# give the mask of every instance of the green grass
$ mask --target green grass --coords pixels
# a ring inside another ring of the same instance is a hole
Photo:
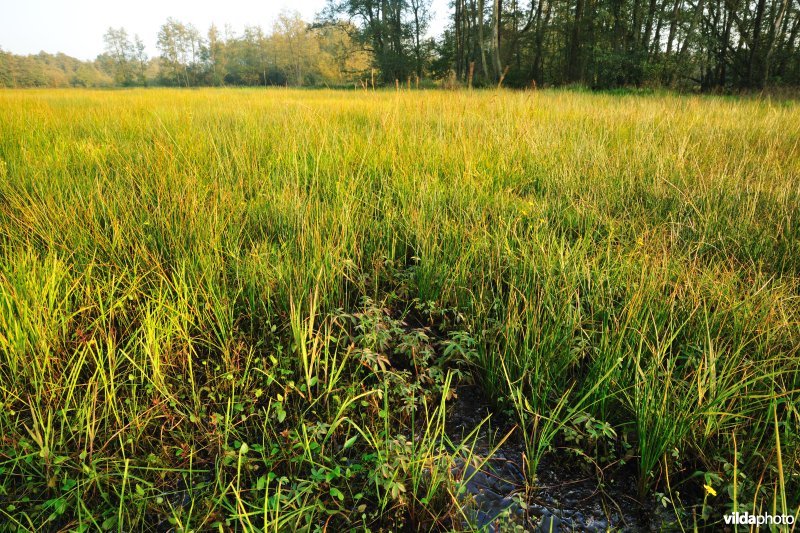
[[[536,465],[554,447],[572,446],[602,466],[626,460],[636,463],[639,482],[632,494],[668,505],[685,528],[712,527],[727,510],[800,514],[800,107],[796,103],[657,95],[619,96],[567,92],[360,92],[211,90],[0,91],[0,520],[11,530],[280,530],[338,528],[468,529],[459,491],[464,483],[454,465],[470,453],[469,440],[454,446],[443,431],[447,405],[458,379],[474,379],[518,423],[514,438],[524,442],[529,491],[537,490]],[[703,483],[718,495],[703,495]]]

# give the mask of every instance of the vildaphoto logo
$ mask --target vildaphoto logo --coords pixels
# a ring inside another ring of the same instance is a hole
[[[747,512],[737,513],[723,515],[725,524],[734,525],[793,525],[795,521],[795,516],[789,515],[751,514]]]

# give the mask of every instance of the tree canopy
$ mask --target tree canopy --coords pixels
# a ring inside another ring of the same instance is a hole
[[[593,88],[636,87],[667,87],[701,90],[762,89],[769,86],[800,86],[800,0],[452,0],[447,28],[438,38],[430,37],[431,0],[330,0],[312,24],[302,20],[297,14],[283,13],[268,30],[256,25],[245,27],[241,33],[213,25],[204,33],[192,25],[170,17],[158,31],[158,57],[148,58],[143,41],[123,28],[109,28],[104,37],[105,51],[93,61],[82,61],[60,54],[15,55],[0,50],[0,86],[131,86],[138,85],[199,86],[245,85],[337,86],[404,83],[413,79],[439,79],[471,85],[531,86],[577,84]]]
[[[533,82],[555,84],[579,83],[592,87],[640,86],[644,85],[690,87],[706,90],[725,88],[762,88],[768,85],[800,85],[800,2],[793,0],[494,0],[454,0],[453,22],[443,39],[443,47],[460,77],[465,80],[472,64],[477,74],[488,80],[497,80],[505,71],[509,82],[521,85]]]

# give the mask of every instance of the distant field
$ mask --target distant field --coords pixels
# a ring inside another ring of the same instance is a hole
[[[800,108],[796,101],[668,96],[620,96],[571,92],[350,92],[287,90],[157,90],[115,91],[57,90],[0,91],[0,520],[15,530],[124,530],[469,529],[483,524],[465,490],[465,462],[479,466],[485,455],[445,429],[454,395],[464,383],[476,383],[496,414],[484,425],[514,429],[504,443],[518,448],[524,484],[513,496],[524,505],[541,495],[540,466],[551,457],[573,456],[574,470],[603,484],[625,471],[634,477],[626,492],[645,509],[661,508],[664,529],[718,528],[727,511],[800,515]],[[542,519],[527,513],[522,527],[535,527]]]

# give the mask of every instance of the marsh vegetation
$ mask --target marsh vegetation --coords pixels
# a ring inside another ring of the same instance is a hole
[[[533,512],[562,475],[589,479],[610,501],[623,492],[645,516],[658,508],[663,529],[716,529],[724,512],[800,514],[800,109],[794,101],[656,95],[630,96],[561,91],[505,92],[161,89],[107,92],[56,90],[0,92],[0,518],[12,530],[433,530],[471,529],[485,524],[469,486],[499,450],[514,467],[513,510],[490,518],[496,527],[539,527],[543,514]],[[454,425],[455,407],[469,391],[483,399],[469,408],[482,415]],[[646,528],[623,520],[605,525],[621,529]]]

